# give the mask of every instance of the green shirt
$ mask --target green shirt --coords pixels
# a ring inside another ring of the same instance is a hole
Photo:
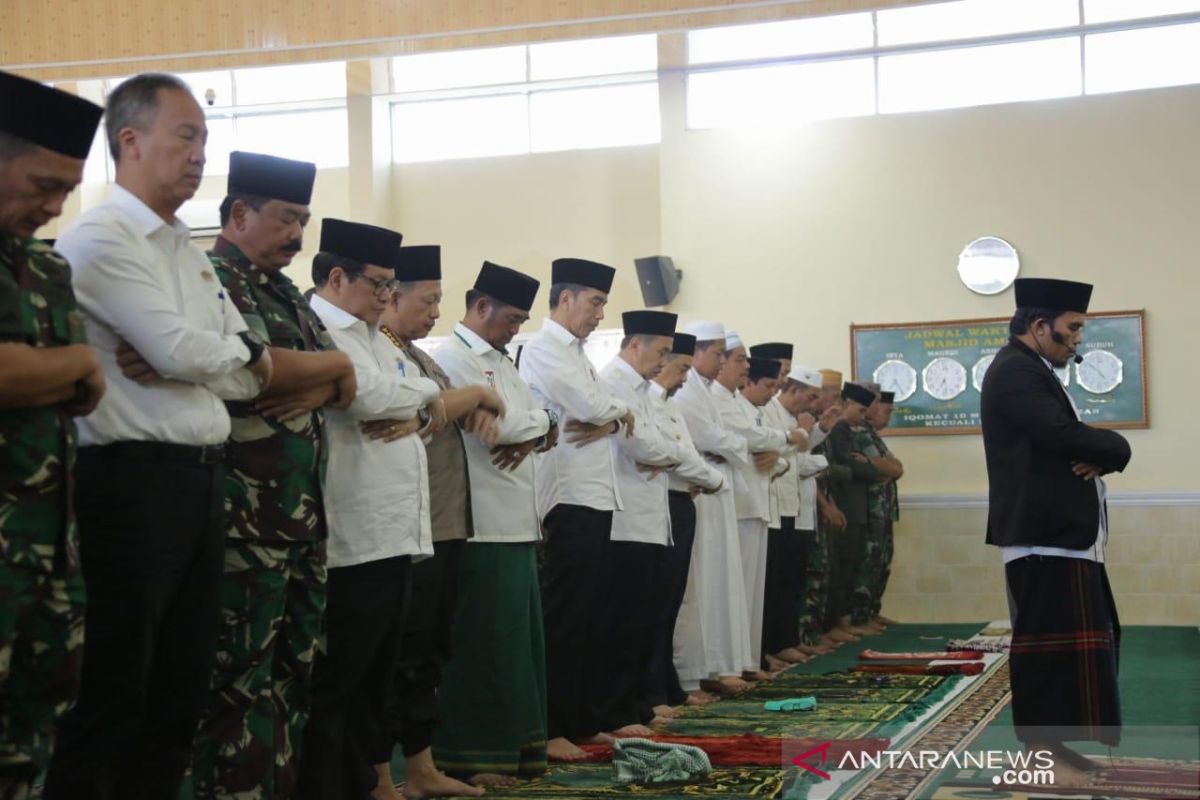
[[[78,565],[77,538],[71,500],[71,479],[76,453],[76,429],[72,417],[60,406],[0,409],[0,555],[6,563],[52,572],[74,569]],[[71,286],[71,270],[65,259],[40,240],[0,233],[0,342],[25,344],[35,347],[53,347],[85,342],[82,319]]]
[[[253,402],[226,402],[231,419],[225,503],[228,517],[228,535],[232,538],[276,542],[324,540],[326,536],[322,491],[327,452],[324,436],[323,409],[282,423],[256,412]],[[242,315],[251,333],[274,347],[313,352],[336,349],[326,329],[292,281],[281,272],[262,272],[234,245],[220,236],[208,256],[230,299]]]

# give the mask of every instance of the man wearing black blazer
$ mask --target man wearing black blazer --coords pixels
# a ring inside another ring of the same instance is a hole
[[[1019,279],[1015,287],[1017,309],[1010,324],[1011,340],[994,359],[983,382],[981,406],[983,435],[990,486],[987,542],[1002,548],[1013,626],[1010,660],[1014,723],[1019,738],[1032,750],[1051,750],[1055,755],[1057,784],[1081,784],[1095,764],[1064,745],[1064,741],[1090,740],[1112,745],[1119,743],[1121,719],[1117,675],[1120,628],[1103,561],[1108,528],[1104,474],[1123,470],[1131,456],[1129,444],[1119,433],[1085,425],[1055,372],[1077,359],[1092,289],[1091,285],[1053,279]]]

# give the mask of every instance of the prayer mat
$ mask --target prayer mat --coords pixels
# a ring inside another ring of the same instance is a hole
[[[994,785],[990,774],[981,775],[972,781],[957,780],[940,785],[930,800],[951,800],[955,798],[979,797],[981,791],[1002,792],[1008,797],[1049,798],[1060,796],[1074,798],[1161,798],[1165,800],[1194,800],[1200,796],[1200,762],[1167,760],[1148,758],[1116,758],[1111,763],[1104,759],[1097,759],[1106,766],[1089,774],[1090,782],[1084,787],[1061,787],[1042,785],[1007,784],[1000,788]]]
[[[808,674],[792,670],[787,670],[770,681],[760,682],[740,697],[757,697],[761,691],[783,689],[793,694],[812,694],[823,688],[850,689],[881,687],[916,689],[934,689],[941,685],[946,679],[942,677],[932,676],[850,674],[844,671],[821,674]]]
[[[946,648],[947,652],[968,651],[976,651],[982,653],[1008,653],[1011,642],[1007,639],[993,639],[973,638],[971,639],[953,639],[947,642]]]
[[[590,764],[557,765],[549,775],[512,787],[488,787],[486,796],[544,800],[573,800],[614,797],[661,798],[665,800],[700,797],[718,797],[733,800],[770,800],[783,797],[786,782],[794,777],[791,770],[785,772],[777,765],[771,768],[757,767],[716,768],[704,781],[670,786],[615,785],[612,764]]]
[[[745,734],[738,736],[686,736],[658,735],[650,737],[652,741],[693,746],[704,750],[713,766],[780,766],[783,762],[783,738],[778,736],[770,737],[752,734]],[[874,754],[887,749],[891,740],[884,738],[868,738],[844,740],[811,737],[796,740],[788,739],[789,749],[803,751],[830,741],[829,756],[839,759],[847,752]],[[588,762],[606,761],[611,758],[613,748],[609,745],[583,745],[582,749],[589,753]]]
[[[950,660],[973,661],[982,659],[983,653],[979,651],[969,650],[930,652],[889,653],[869,649],[862,651],[859,655],[860,660],[928,661],[937,660]]]
[[[963,675],[972,676],[981,674],[984,669],[984,663],[976,661],[959,664],[939,664],[935,665],[901,664],[894,665],[884,664],[859,665],[852,668],[851,672],[864,673],[912,674],[923,675]]]
[[[987,637],[1008,636],[1011,636],[1012,632],[1011,628],[1007,626],[990,626],[985,628],[976,635],[980,636]]]

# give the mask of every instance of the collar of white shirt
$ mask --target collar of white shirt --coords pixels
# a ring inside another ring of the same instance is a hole
[[[366,324],[364,321],[326,300],[318,294],[314,294],[309,301],[310,307],[321,317],[323,322],[328,326],[339,330],[343,330],[359,324],[366,328]]]
[[[473,354],[482,356],[494,351],[499,352],[489,343],[461,322],[458,322],[454,329],[454,335],[458,337],[468,348]]]
[[[667,398],[667,389],[657,382],[653,380],[649,382],[649,392],[651,396],[659,399],[666,400]]]
[[[636,370],[624,359],[618,355],[613,358],[612,362],[614,365],[613,370],[619,379],[625,384],[636,392],[642,389],[649,382],[635,371]]]
[[[119,184],[115,184],[112,188],[108,200],[135,223],[140,234],[147,237],[162,228],[168,228],[177,236],[190,237],[190,229],[177,217],[170,225],[138,197]]]
[[[582,341],[560,324],[551,319],[547,318],[544,322],[542,330],[547,333],[557,341],[566,346],[581,345]]]

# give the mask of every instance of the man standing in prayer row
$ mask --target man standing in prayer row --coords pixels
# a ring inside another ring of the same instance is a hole
[[[584,341],[599,325],[616,270],[609,266],[581,259],[564,258],[553,261],[549,319],[521,354],[519,370],[540,404],[562,420],[564,443],[540,456],[537,471],[538,507],[547,537],[542,579],[545,619],[549,705],[550,758],[579,758],[583,754],[576,744],[609,741],[603,731],[604,667],[610,657],[604,637],[609,596],[603,580],[614,511],[622,507],[608,435],[633,435],[636,414],[601,382],[583,350]]]
[[[871,427],[871,435],[876,447],[882,456],[892,460],[899,466],[900,474],[897,478],[882,485],[883,495],[881,499],[882,551],[882,571],[879,577],[877,595],[872,599],[871,613],[874,620],[886,626],[896,622],[881,615],[882,601],[890,575],[890,567],[894,552],[894,525],[899,519],[898,481],[903,475],[903,465],[887,446],[880,433],[889,427],[894,408],[894,392],[880,391],[878,399],[868,411],[868,421]]]
[[[717,493],[695,497],[696,523],[692,561],[685,595],[676,626],[676,668],[682,687],[691,694],[704,687],[720,693],[742,692],[749,686],[740,676],[752,658],[748,625],[749,615],[738,538],[733,486],[737,469],[752,463],[745,439],[724,428],[714,392],[726,390],[715,382],[725,362],[726,346],[725,328],[720,322],[698,321],[687,324],[684,330],[697,338],[692,369],[674,400],[697,450],[722,473],[723,486]]]
[[[64,258],[33,236],[39,228],[61,214],[65,200],[78,184],[102,111],[92,103],[34,81],[0,71],[0,442],[0,607],[0,704],[5,720],[0,729],[0,798],[24,798],[49,759],[52,721],[75,699],[83,641],[83,593],[71,484],[76,455],[76,418],[94,410],[105,390],[105,380],[94,351],[85,342],[83,324],[72,289],[70,268]]]
[[[436,350],[433,357],[455,385],[488,387],[501,395],[507,411],[498,421],[495,441],[485,441],[478,431],[464,435],[475,536],[465,546],[461,557],[451,659],[445,669],[438,697],[443,722],[434,733],[434,758],[448,772],[480,786],[512,786],[518,778],[535,778],[547,769],[545,646],[535,547],[540,537],[535,492],[535,460],[530,453],[554,448],[558,434],[558,416],[539,405],[508,356],[507,346],[528,319],[540,282],[514,270],[485,261],[472,288],[466,294],[466,313],[450,340]]]
[[[274,370],[272,384],[257,403],[227,402],[232,428],[228,448],[225,506],[228,513],[224,576],[221,589],[222,626],[209,702],[195,745],[193,780],[197,799],[228,798],[258,791],[266,798],[290,797],[296,785],[296,756],[307,716],[312,664],[323,623],[326,575],[324,553],[326,532],[322,485],[326,460],[324,406],[344,408],[354,400],[356,386],[352,364],[346,355],[337,351],[322,323],[283,270],[301,248],[316,171],[315,164],[235,151],[231,156],[226,198],[221,206],[222,231],[208,255],[214,271],[251,331],[268,344]]]
[[[690,371],[696,345],[696,337],[686,333],[675,333],[672,352],[650,385],[651,411],[663,437],[675,450],[678,466],[668,474],[668,503],[671,544],[664,552],[654,582],[656,592],[652,607],[655,615],[652,652],[647,663],[646,700],[657,716],[668,717],[676,714],[673,707],[693,701],[683,689],[674,665],[674,633],[687,586],[696,530],[696,512],[693,498],[700,493],[712,494],[724,487],[723,474],[696,450],[682,416],[672,399]]]
[[[997,355],[983,381],[981,407],[983,434],[989,481],[988,543],[1001,547],[1013,625],[1010,659],[1014,723],[1018,737],[1033,751],[1048,749],[1056,755],[1055,783],[1070,786],[1087,782],[1085,773],[1100,766],[1066,746],[1065,741],[1096,740],[1111,747],[1119,744],[1122,721],[1117,679],[1120,627],[1105,567],[1105,549],[1109,533],[1104,474],[1123,470],[1132,456],[1128,442],[1117,432],[1094,428],[1081,421],[1077,409],[1054,372],[1078,355],[1093,286],[1055,279],[1018,279],[1015,284],[1016,310],[1010,324],[1011,340]]]

